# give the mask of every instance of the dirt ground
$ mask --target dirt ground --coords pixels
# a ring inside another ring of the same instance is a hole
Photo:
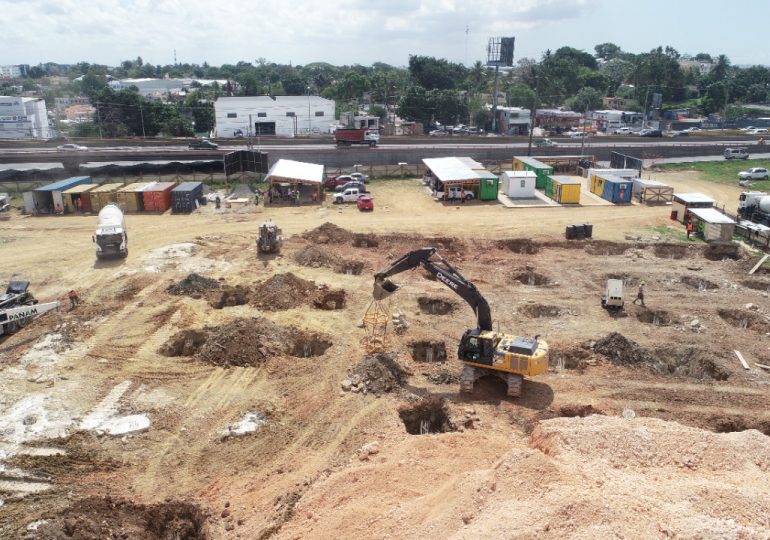
[[[83,304],[48,315],[0,343],[0,538],[97,538],[271,539],[342,538],[639,538],[766,539],[770,537],[770,373],[756,364],[770,365],[770,271],[747,275],[758,257],[742,248],[737,259],[710,254],[702,243],[680,244],[681,228],[668,220],[668,206],[508,209],[478,202],[454,206],[434,202],[416,179],[372,184],[376,211],[362,214],[353,207],[203,209],[189,216],[127,215],[130,253],[127,260],[96,262],[91,238],[95,217],[13,217],[0,223],[0,276],[29,279],[38,300],[65,299],[67,290],[77,288]],[[500,379],[479,379],[472,395],[459,394],[457,346],[463,330],[476,326],[472,310],[446,287],[417,269],[394,278],[403,287],[383,305],[387,314],[402,312],[408,325],[402,333],[388,332],[384,353],[367,353],[362,318],[372,307],[372,274],[409,250],[432,244],[485,294],[500,330],[548,340],[552,367],[548,373],[524,382],[521,398],[508,398]],[[700,191],[733,208],[740,188],[700,182],[693,173],[652,175],[682,191]],[[269,217],[282,227],[286,240],[280,256],[256,256],[256,226]],[[600,294],[607,278],[624,279],[629,304],[616,315],[601,309]],[[564,226],[593,223],[593,241],[565,241]],[[646,307],[630,304],[640,281],[647,283]],[[735,349],[749,362],[749,371],[741,367]]]

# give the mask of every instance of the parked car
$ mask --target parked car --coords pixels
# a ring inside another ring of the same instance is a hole
[[[662,137],[662,133],[660,130],[652,129],[645,129],[641,131],[640,131],[639,135],[642,137]]]
[[[333,190],[338,187],[346,184],[350,182],[356,181],[353,176],[345,174],[334,177],[328,177],[323,181],[322,186],[325,189],[329,190]]]
[[[768,134],[768,129],[764,128],[754,128],[747,132],[747,134],[752,135]]]
[[[338,204],[353,202],[357,203],[360,196],[365,194],[357,188],[348,188],[341,192],[336,192],[333,196],[333,203]]]
[[[206,139],[201,139],[203,140],[191,142],[188,146],[189,149],[218,149],[219,145]]]
[[[544,139],[540,139],[533,141],[533,145],[537,147],[554,147],[559,145],[554,141],[550,139],[546,138]]]
[[[359,196],[357,203],[358,209],[361,211],[373,211],[374,207],[373,200],[371,196],[364,194]]]
[[[615,135],[624,135],[631,134],[632,132],[631,128],[627,127],[621,127],[615,130]]]
[[[738,180],[765,180],[769,177],[768,173],[768,169],[764,168],[750,168],[749,170],[738,172]]]
[[[437,129],[429,132],[429,136],[448,136],[449,132],[445,130],[441,129]]]
[[[748,159],[749,155],[747,151],[743,148],[726,148],[723,154],[725,159]]]
[[[369,183],[369,176],[363,173],[357,172],[352,172],[354,173],[349,173],[349,175],[353,180],[358,181],[365,183]]]
[[[440,200],[458,200],[465,199],[466,201],[471,200],[475,197],[474,192],[469,190],[458,187],[450,187],[447,192],[440,191],[436,193],[436,197]]]
[[[343,192],[349,189],[359,189],[361,193],[367,192],[366,185],[362,182],[354,180],[352,180],[345,183],[346,184],[339,185],[334,188],[334,191],[338,193]]]
[[[88,147],[72,143],[69,143],[58,146],[57,149],[59,151],[88,151]]]
[[[702,131],[701,128],[697,127],[690,127],[683,130],[681,131],[684,132],[691,133],[695,132]]]

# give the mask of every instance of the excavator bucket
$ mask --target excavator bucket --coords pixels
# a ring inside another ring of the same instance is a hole
[[[375,280],[373,294],[373,296],[376,301],[380,301],[388,297],[398,290],[401,287],[388,279],[382,280]]]

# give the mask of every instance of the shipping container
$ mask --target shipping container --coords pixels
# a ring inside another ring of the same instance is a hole
[[[632,183],[625,179],[617,177],[609,176],[604,177],[594,173],[590,182],[590,191],[604,199],[617,204],[627,204],[631,202],[632,188]]]
[[[544,192],[547,197],[552,198],[553,194],[553,177],[549,176],[547,177],[546,178],[546,182],[544,188]]]
[[[199,182],[186,182],[179,185],[172,190],[172,212],[177,213],[190,213],[198,207],[198,202],[203,194],[203,184]]]
[[[531,171],[506,171],[501,174],[501,191],[510,198],[517,199],[530,199],[535,197],[536,174]]]
[[[174,182],[158,182],[145,189],[142,194],[143,198],[145,211],[152,212],[166,212],[171,206],[172,191],[177,184]]]
[[[546,185],[547,177],[553,175],[553,167],[545,164],[531,157],[513,157],[513,169],[517,171],[531,171],[536,173],[536,188],[540,189],[544,189]]]
[[[79,177],[73,177],[42,186],[24,194],[24,205],[26,213],[35,214],[51,214],[64,212],[64,207],[63,192],[75,186],[91,183],[91,177],[87,176],[81,176]]]
[[[497,176],[486,170],[475,170],[480,177],[479,189],[479,193],[478,195],[480,200],[497,200],[499,189],[499,180]]]
[[[64,191],[62,194],[64,205],[64,213],[90,213],[91,209],[90,196],[89,192],[99,186],[99,184],[81,184]]]
[[[561,204],[580,204],[580,193],[582,184],[580,180],[564,176],[553,176],[555,177],[550,177],[552,181],[552,193],[551,198]]]
[[[123,212],[139,212],[144,210],[143,191],[147,188],[156,183],[138,182],[126,186],[117,191],[117,204]]]
[[[124,183],[109,183],[107,184],[103,184],[99,187],[95,188],[89,192],[91,205],[91,213],[97,213],[105,206],[110,203],[117,203],[117,191],[123,187]]]
[[[664,204],[672,201],[674,192],[673,187],[667,185],[657,181],[649,179],[645,180],[637,178],[633,182],[633,195],[640,203],[653,204]]]

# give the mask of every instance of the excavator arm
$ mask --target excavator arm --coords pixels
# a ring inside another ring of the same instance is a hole
[[[420,266],[424,268],[450,289],[464,299],[471,307],[476,315],[479,331],[493,330],[490,307],[488,303],[475,286],[469,281],[453,266],[447,261],[436,254],[436,248],[426,247],[409,252],[384,269],[375,274],[374,296],[376,300],[381,300],[393,293],[399,288],[389,278],[404,271],[413,269]]]

